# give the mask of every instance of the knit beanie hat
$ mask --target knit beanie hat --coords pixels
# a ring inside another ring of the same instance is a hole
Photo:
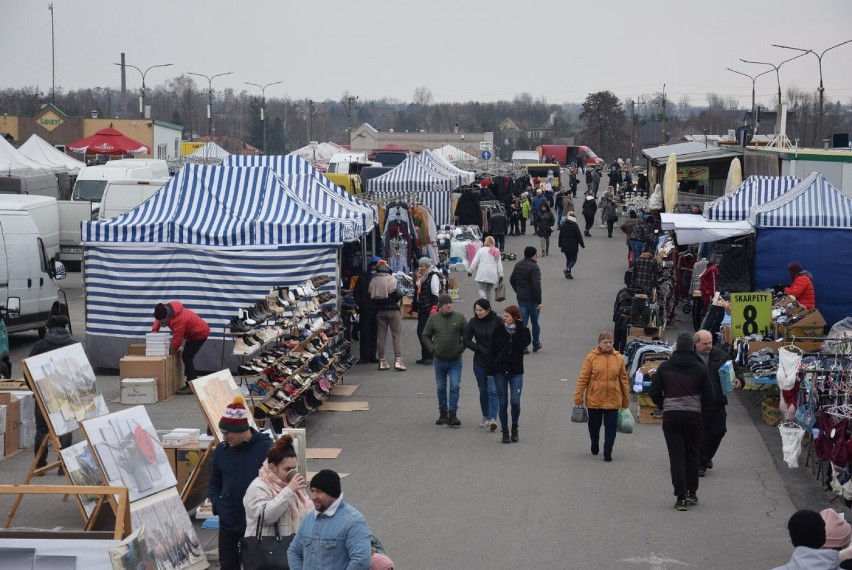
[[[387,555],[376,552],[372,555],[370,565],[370,570],[393,570],[394,567],[393,562]]]
[[[693,336],[687,332],[683,332],[678,335],[676,341],[675,350],[683,350],[690,351],[694,350]]]
[[[522,316],[518,306],[514,305],[509,305],[503,309],[504,313],[510,314],[515,322],[522,322]]]
[[[245,406],[245,399],[241,396],[236,396],[232,403],[227,406],[219,423],[220,430],[230,432],[244,432],[249,430],[248,416],[248,412]]]
[[[795,278],[800,272],[801,274],[802,268],[798,262],[794,261],[789,263],[787,269],[791,279]]]
[[[156,320],[162,320],[166,319],[168,315],[168,311],[166,305],[162,303],[158,303],[155,307],[154,316]]]
[[[341,484],[339,475],[336,472],[329,469],[323,469],[314,475],[310,482],[310,488],[319,490],[334,498],[340,497],[341,493]]]
[[[825,532],[826,538],[823,548],[841,549],[849,546],[852,535],[852,526],[847,522],[832,508],[826,508],[819,513],[825,523]]]
[[[451,296],[446,294],[440,296],[438,300],[437,305],[438,310],[439,310],[445,305],[449,304],[453,304],[454,302]]]
[[[431,267],[433,264],[432,260],[428,257],[424,257],[419,258],[418,265],[421,267]]]
[[[524,250],[524,257],[527,258],[531,258],[537,254],[537,250],[535,247],[531,246],[527,246]]]
[[[788,521],[788,529],[791,541],[794,547],[802,546],[814,549],[819,549],[826,543],[826,535],[825,522],[820,514],[811,510],[800,510],[793,514]]]

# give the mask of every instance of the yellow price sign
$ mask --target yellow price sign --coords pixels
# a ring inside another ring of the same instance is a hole
[[[772,318],[772,294],[767,292],[753,292],[749,293],[731,293],[731,308],[732,338],[754,334],[769,335]]]

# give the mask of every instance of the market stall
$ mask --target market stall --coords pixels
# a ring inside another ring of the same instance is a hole
[[[748,219],[751,209],[776,199],[799,183],[801,179],[791,176],[750,176],[729,193],[706,205],[703,216],[709,221],[722,222],[734,222]]]
[[[390,198],[406,194],[413,194],[424,204],[428,206],[434,217],[436,224],[441,225],[451,223],[450,200],[452,191],[460,186],[458,178],[444,175],[429,167],[411,154],[401,163],[390,171],[367,182],[367,191],[368,197],[377,199]]]

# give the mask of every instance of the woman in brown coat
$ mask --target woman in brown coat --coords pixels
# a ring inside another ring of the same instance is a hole
[[[589,420],[588,425],[591,443],[591,453],[597,456],[599,452],[599,441],[601,424],[603,423],[605,432],[604,439],[604,460],[608,462],[612,461],[612,450],[616,436],[617,429],[618,409],[629,407],[628,379],[623,357],[619,352],[613,349],[614,336],[610,331],[599,334],[597,346],[585,358],[577,382],[574,398],[575,405],[585,405],[588,409]]]

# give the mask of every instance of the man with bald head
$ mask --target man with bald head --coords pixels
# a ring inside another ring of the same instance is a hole
[[[711,332],[701,329],[692,336],[697,356],[707,366],[710,376],[715,398],[711,405],[705,408],[702,415],[703,426],[700,453],[700,461],[699,476],[705,476],[707,469],[712,469],[713,465],[712,459],[717,451],[726,432],[726,421],[727,417],[726,408],[728,402],[727,395],[723,392],[719,375],[719,370],[726,361],[730,359],[728,354],[719,348],[713,346],[713,338]],[[734,387],[739,388],[743,385],[741,378],[736,378]]]

